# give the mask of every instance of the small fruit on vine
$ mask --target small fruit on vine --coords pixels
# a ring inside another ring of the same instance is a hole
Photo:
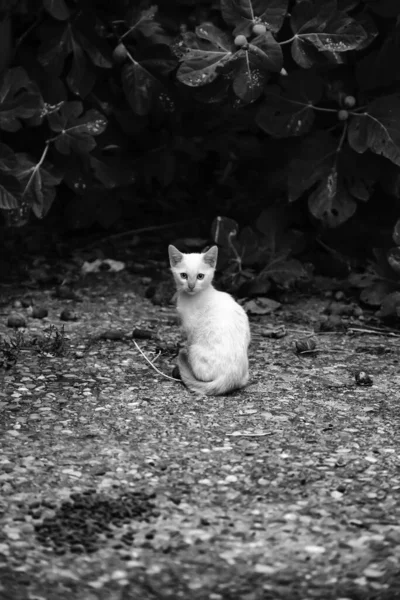
[[[258,23],[253,26],[252,30],[255,35],[262,35],[266,33],[266,29],[265,25],[261,23]]]
[[[338,112],[338,118],[340,121],[344,121],[348,119],[349,115],[348,111],[343,109],[339,111]]]
[[[122,63],[125,59],[127,55],[128,52],[126,47],[123,43],[119,43],[116,47],[113,52],[113,58],[116,63]]]
[[[348,95],[344,98],[344,99],[343,103],[346,108],[353,108],[356,104],[356,100],[354,96]]]
[[[243,35],[239,35],[235,37],[234,42],[235,45],[241,47],[247,45],[247,40],[245,36]]]

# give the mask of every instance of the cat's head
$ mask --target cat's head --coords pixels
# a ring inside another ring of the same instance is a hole
[[[176,284],[178,291],[182,291],[190,295],[194,295],[200,292],[206,288],[211,284],[214,274],[218,255],[218,246],[212,246],[206,253],[181,253],[174,245],[169,245],[168,250],[171,268]]]

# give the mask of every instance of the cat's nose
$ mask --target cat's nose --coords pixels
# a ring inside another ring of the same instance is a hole
[[[195,288],[195,284],[188,283],[188,287],[190,291],[191,289],[191,291]]]

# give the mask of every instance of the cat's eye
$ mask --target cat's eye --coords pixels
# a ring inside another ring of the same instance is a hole
[[[197,275],[197,279],[201,280],[204,279],[204,274],[200,273]]]
[[[188,278],[187,273],[180,273],[180,275],[182,279],[186,279]]]

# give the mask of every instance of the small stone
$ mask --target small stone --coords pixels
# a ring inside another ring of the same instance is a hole
[[[78,317],[75,312],[72,311],[68,309],[63,309],[60,315],[60,320],[65,321],[77,321],[78,319]]]
[[[26,327],[26,322],[25,318],[22,314],[15,312],[10,314],[7,320],[7,325],[8,327],[17,328]]]
[[[141,340],[152,339],[154,336],[154,332],[147,330],[139,328],[135,328],[132,332],[132,338]]]
[[[41,319],[42,319],[48,316],[48,312],[47,308],[43,307],[35,307],[32,309],[31,316],[32,318]]]
[[[359,371],[355,373],[355,380],[357,385],[362,386],[371,386],[373,385],[373,381],[371,377],[364,371]]]
[[[26,297],[21,299],[21,305],[25,308],[27,308],[33,305],[33,299],[30,297]]]
[[[377,579],[382,577],[385,573],[385,572],[376,568],[372,567],[367,567],[363,572],[364,576],[368,578],[369,579]]]
[[[119,330],[110,330],[102,332],[99,335],[99,339],[112,340],[118,340],[123,339],[126,335],[127,334],[123,331]]]

